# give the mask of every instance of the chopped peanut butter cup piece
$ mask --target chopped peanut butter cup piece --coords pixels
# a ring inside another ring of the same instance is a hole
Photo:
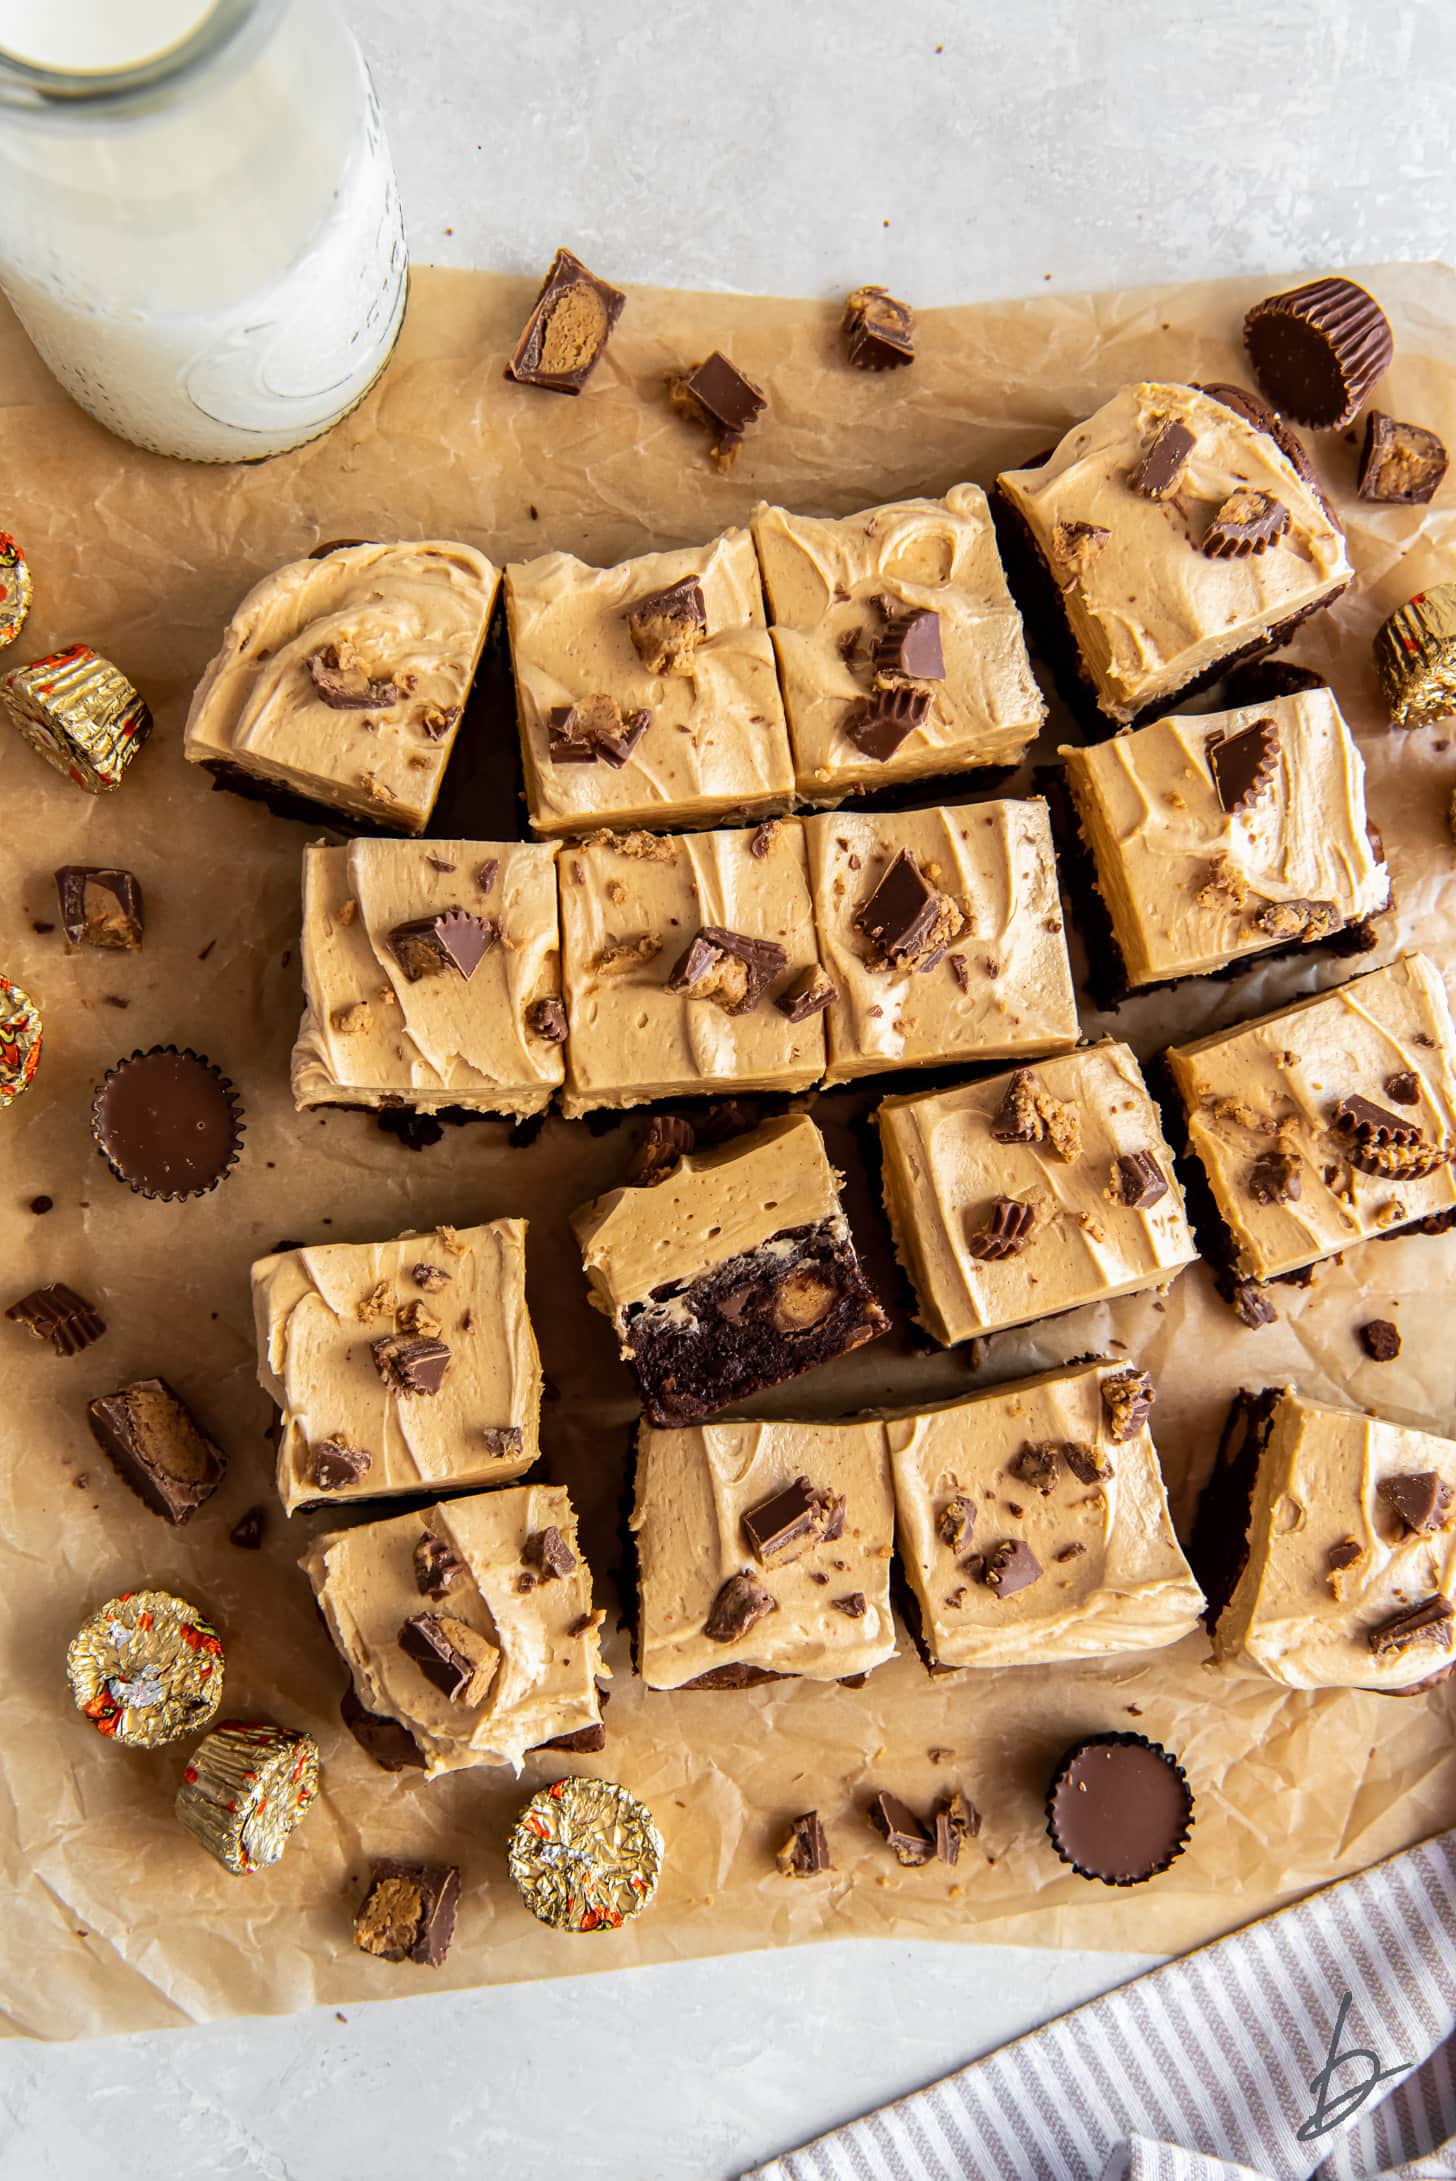
[[[557,1526],[549,1525],[527,1537],[521,1556],[526,1565],[536,1570],[543,1580],[561,1579],[571,1574],[578,1564],[577,1558]]]
[[[1345,1141],[1346,1152],[1352,1163],[1362,1171],[1387,1179],[1415,1179],[1425,1177],[1453,1160],[1453,1147],[1431,1144],[1418,1124],[1386,1110],[1359,1093],[1341,1098],[1332,1117],[1335,1130]]]
[[[449,1615],[417,1614],[405,1621],[399,1632],[399,1645],[429,1679],[452,1702],[473,1706],[485,1702],[499,1665],[500,1653],[494,1644],[467,1624]]]
[[[1147,1372],[1130,1368],[1106,1377],[1101,1384],[1101,1398],[1109,1435],[1115,1443],[1122,1443],[1136,1436],[1147,1423],[1155,1398],[1152,1382]],[[1094,1475],[1100,1476],[1104,1471],[1094,1468]]]
[[[373,1863],[368,1889],[354,1917],[354,1942],[358,1949],[390,1963],[411,1962],[436,1968],[445,1961],[454,1932],[460,1887],[459,1870],[453,1866],[408,1863],[386,1858]]]
[[[1060,1447],[1060,1453],[1072,1475],[1083,1484],[1096,1485],[1109,1480],[1115,1473],[1111,1460],[1100,1448],[1089,1441],[1063,1441]],[[1144,1407],[1137,1423],[1130,1423],[1128,1417],[1122,1418],[1125,1428],[1119,1432],[1109,1423],[1109,1433],[1115,1439],[1131,1438],[1146,1420],[1148,1410]],[[1146,1396],[1150,1407],[1151,1391]],[[1107,1382],[1103,1382],[1105,1396]]]
[[[1032,1586],[1041,1576],[1043,1571],[1040,1563],[1023,1539],[1003,1540],[992,1548],[985,1559],[980,1580],[999,1597],[1006,1598]]]
[[[1413,1105],[1420,1102],[1420,1080],[1412,1070],[1402,1070],[1391,1074],[1385,1080],[1383,1086],[1386,1096],[1398,1104]]]
[[[776,1854],[777,1867],[783,1876],[791,1878],[807,1878],[833,1869],[825,1829],[817,1811],[810,1811],[795,1818],[786,1839]]]
[[[646,670],[653,675],[690,672],[695,651],[708,630],[702,585],[696,576],[690,576],[638,599],[626,611],[625,617],[633,645]]]
[[[713,436],[709,459],[722,471],[733,466],[746,429],[757,419],[767,405],[765,395],[719,351],[715,351],[688,373],[669,380],[669,400],[680,413],[705,426]]]
[[[774,1004],[790,1023],[800,1023],[827,1009],[838,996],[838,989],[821,965],[809,965],[775,1000]]]
[[[323,704],[334,710],[384,710],[396,705],[406,691],[389,677],[371,677],[348,643],[342,639],[308,655],[306,667],[316,695]]]
[[[922,726],[929,712],[930,698],[926,690],[901,685],[881,689],[851,704],[844,715],[843,733],[863,755],[876,762],[884,763],[893,757],[908,736]]]
[[[1448,466],[1447,450],[1437,434],[1419,425],[1402,422],[1375,408],[1368,412],[1357,489],[1362,500],[1388,504],[1428,504],[1445,477]]]
[[[552,764],[591,764],[602,762],[619,771],[628,761],[652,722],[651,708],[638,708],[624,715],[616,699],[598,691],[570,705],[551,708],[547,718],[547,755]]]
[[[1329,1546],[1326,1556],[1326,1567],[1331,1574],[1343,1572],[1357,1565],[1364,1556],[1364,1549],[1355,1538],[1348,1537]]]
[[[989,1126],[994,1141],[1010,1143],[1050,1143],[1054,1155],[1064,1163],[1072,1163],[1080,1156],[1082,1137],[1080,1114],[1074,1104],[1056,1098],[1049,1094],[1031,1069],[1018,1069],[1013,1073],[1001,1105]]]
[[[454,1548],[445,1539],[425,1532],[414,1546],[413,1567],[416,1584],[421,1594],[439,1600],[466,1574],[466,1564]]]
[[[1195,436],[1187,426],[1176,420],[1167,420],[1159,429],[1128,476],[1129,487],[1142,497],[1152,500],[1162,500],[1174,493],[1182,482],[1188,459],[1195,445]]]
[[[1452,1489],[1433,1471],[1387,1476],[1376,1485],[1377,1498],[1397,1516],[1407,1534],[1425,1535],[1437,1533],[1445,1526],[1449,1516],[1453,1497]]]
[[[842,1534],[844,1506],[842,1499],[823,1493],[802,1475],[791,1484],[743,1514],[741,1524],[761,1564],[784,1565],[810,1545],[821,1542],[831,1534],[831,1519],[838,1522],[833,1534]]]
[[[953,1553],[958,1553],[969,1541],[974,1527],[975,1507],[971,1499],[963,1494],[956,1494],[946,1501],[937,1514],[935,1524],[937,1536]]]
[[[372,1454],[341,1435],[317,1443],[310,1452],[310,1473],[313,1481],[321,1490],[336,1491],[358,1482],[372,1467]]]
[[[1399,1654],[1417,1645],[1431,1644],[1449,1648],[1453,1609],[1449,1600],[1438,1594],[1375,1625],[1366,1633],[1369,1650],[1378,1658]]]
[[[1119,1154],[1115,1168],[1117,1198],[1124,1206],[1134,1209],[1147,1209],[1161,1200],[1168,1192],[1168,1182],[1154,1154],[1147,1151]]]
[[[749,1013],[760,1002],[772,980],[787,966],[786,950],[776,942],[754,938],[715,926],[702,926],[679,958],[667,980],[667,990],[686,994],[689,998],[712,1001],[731,1016]]]
[[[945,671],[939,612],[922,609],[889,618],[874,643],[871,656],[873,670],[877,679],[888,682],[944,679]]]
[[[390,946],[407,980],[412,982],[453,969],[467,982],[499,939],[501,926],[496,919],[479,918],[456,908],[396,926],[390,933]]]
[[[380,1377],[391,1391],[402,1396],[433,1395],[439,1392],[451,1360],[451,1350],[442,1340],[429,1338],[405,1339],[388,1336],[370,1342],[371,1354]]]
[[[905,366],[914,360],[914,313],[909,305],[889,294],[882,286],[866,285],[851,291],[845,302],[842,325],[848,362],[858,369],[877,371]]]
[[[728,1578],[718,1590],[704,1626],[704,1634],[711,1642],[729,1644],[740,1640],[762,1619],[777,1610],[777,1601],[752,1572],[742,1571]]]
[[[1067,570],[1074,580],[1083,576],[1108,543],[1111,533],[1108,528],[1083,520],[1064,520],[1054,526],[1051,543],[1051,558],[1056,565]]]
[[[563,1001],[558,997],[548,996],[529,1003],[525,1013],[526,1027],[531,1034],[549,1044],[564,1045],[568,1035],[568,1024]]]
[[[1013,1458],[1009,1466],[1010,1474],[1043,1496],[1048,1496],[1055,1488],[1062,1470],[1063,1454],[1056,1441],[1027,1442]]]
[[[863,934],[889,967],[928,969],[962,931],[964,920],[955,903],[931,883],[910,850],[899,850],[881,877],[873,893],[853,919],[854,928]]]
[[[68,941],[72,946],[86,946],[106,950],[136,951],[142,946],[144,931],[142,890],[135,876],[126,869],[67,865],[55,870],[60,919]]]
[[[1289,509],[1272,495],[1241,486],[1224,501],[1203,536],[1199,549],[1206,558],[1225,559],[1261,555],[1285,533],[1290,523]]]
[[[1000,1196],[992,1201],[985,1219],[967,1235],[967,1248],[972,1256],[984,1262],[998,1262],[1017,1255],[1029,1242],[1036,1214],[1030,1204]]]
[[[5,1318],[26,1328],[36,1339],[48,1342],[56,1355],[67,1358],[83,1351],[106,1333],[105,1321],[91,1303],[63,1283],[54,1282],[27,1293],[6,1309]]]
[[[906,1867],[921,1867],[930,1862],[935,1854],[935,1844],[918,1818],[900,1798],[887,1791],[881,1791],[874,1799],[867,1813],[871,1824],[883,1837],[900,1864]]]
[[[520,383],[563,394],[578,396],[603,353],[626,302],[626,296],[597,277],[569,250],[558,248],[507,368],[505,376]]]
[[[690,1123],[681,1117],[670,1115],[654,1115],[648,1121],[646,1130],[633,1155],[628,1168],[627,1179],[631,1185],[652,1186],[664,1180],[695,1147],[696,1132]]]
[[[1248,1193],[1255,1202],[1266,1205],[1282,1204],[1299,1200],[1302,1193],[1301,1162],[1297,1154],[1282,1150],[1274,1150],[1263,1154],[1253,1162],[1247,1177]]]
[[[957,1864],[963,1847],[980,1833],[982,1820],[979,1812],[958,1789],[938,1804],[934,1814],[936,1860],[952,1867]]]
[[[1331,937],[1347,920],[1333,901],[1297,898],[1288,901],[1266,903],[1254,913],[1251,920],[1256,928],[1279,940],[1308,944]]]

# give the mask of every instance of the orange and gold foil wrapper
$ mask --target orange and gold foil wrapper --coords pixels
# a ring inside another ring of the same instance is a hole
[[[294,1830],[318,1794],[320,1760],[318,1747],[311,1736],[267,1722],[226,1721],[206,1737],[193,1754],[176,1801],[176,1814],[187,1831],[230,1872],[242,1875],[279,1860]]]
[[[1456,712],[1456,583],[1446,583],[1416,594],[1381,626],[1374,639],[1374,659],[1394,727],[1414,728]]]
[[[0,684],[0,694],[17,730],[48,763],[88,793],[97,794],[114,790],[149,735],[153,724],[149,708],[120,671],[85,644],[77,644],[10,672]]]
[[[155,1748],[198,1730],[213,1718],[220,1702],[224,1676],[224,1650],[215,1628],[188,1601],[163,1591],[139,1590],[111,1599],[87,1620],[68,1647],[67,1673],[75,1704],[103,1736],[131,1747]]]
[[[28,993],[0,974],[0,1111],[11,1104],[30,1084],[38,1066],[42,1042],[42,1022],[39,1010]]]
[[[10,533],[0,531],[0,650],[15,641],[26,621],[32,598],[32,577],[24,552]]]
[[[594,1778],[574,1775],[542,1789],[528,1802],[510,1836],[507,1859],[511,1876],[531,1914],[554,1929],[573,1932],[618,1929],[647,1906],[657,1886],[663,1855],[663,1841],[649,1809],[619,1785]]]

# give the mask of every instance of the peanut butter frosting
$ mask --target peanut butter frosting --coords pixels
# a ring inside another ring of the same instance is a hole
[[[691,1281],[726,1260],[758,1248],[788,1230],[841,1220],[837,1176],[818,1129],[807,1116],[790,1114],[706,1153],[686,1156],[666,1179],[652,1186],[618,1188],[583,1208],[573,1219],[595,1307],[620,1325],[622,1312],[663,1284]]]
[[[807,801],[834,802],[852,788],[1018,762],[1039,732],[1046,709],[1031,671],[1021,619],[1007,587],[985,494],[974,484],[958,484],[941,499],[912,499],[836,519],[811,517],[760,504],[750,518],[770,608],[799,795]],[[883,763],[866,756],[845,733],[846,714],[874,687],[869,654],[887,616],[928,610],[938,615],[944,677],[915,683],[930,699],[924,719]]]
[[[525,1220],[500,1219],[480,1226],[414,1233],[378,1244],[337,1243],[295,1249],[260,1259],[251,1269],[260,1383],[282,1412],[277,1473],[279,1494],[288,1512],[302,1504],[507,1481],[529,1468],[539,1454],[540,1361],[525,1294]],[[450,1351],[437,1392],[400,1390],[380,1369],[371,1344],[387,1339],[442,1341]],[[332,1444],[366,1452],[370,1461],[356,1479],[334,1485],[317,1481],[319,1449]]]
[[[1388,1479],[1433,1473],[1456,1494],[1456,1444],[1384,1419],[1312,1402],[1291,1387],[1277,1401],[1262,1451],[1250,1515],[1248,1561],[1213,1636],[1216,1661],[1243,1660],[1292,1689],[1344,1687],[1395,1690],[1412,1687],[1449,1667],[1456,1652],[1456,1618],[1428,1637],[1378,1654],[1371,1648],[1370,1633],[1432,1597],[1456,1601],[1456,1526],[1447,1518],[1432,1532],[1412,1532],[1378,1490]],[[1331,1567],[1331,1548],[1350,1564]]]
[[[1414,953],[1286,1009],[1170,1051],[1167,1059],[1188,1114],[1189,1148],[1200,1160],[1233,1244],[1237,1272],[1259,1280],[1299,1268],[1366,1238],[1451,1209],[1456,1198],[1456,1034],[1440,973],[1426,956]],[[1335,1121],[1335,1107],[1351,1095],[1370,1100],[1419,1135],[1414,1146],[1366,1153]],[[1361,1155],[1389,1165],[1438,1163],[1425,1174],[1367,1171],[1357,1161]]]
[[[610,1677],[600,1655],[600,1614],[593,1613],[591,1573],[580,1552],[573,1509],[564,1487],[534,1485],[451,1499],[423,1510],[319,1537],[300,1562],[365,1710],[401,1721],[421,1747],[427,1778],[474,1765],[509,1765],[518,1771],[525,1753],[554,1738],[601,1723],[597,1680]],[[421,1612],[448,1616],[482,1638],[498,1653],[483,1703],[453,1701],[429,1679],[398,1641],[404,1623]],[[421,1592],[414,1557],[422,1538],[437,1539],[459,1559],[461,1569],[442,1597]],[[529,1538],[556,1527],[576,1561],[566,1576],[542,1580],[523,1557]]]
[[[805,1087],[824,1073],[825,1038],[820,1015],[794,1024],[774,1002],[819,959],[802,826],[797,820],[778,820],[771,827],[669,836],[602,833],[562,849],[559,865],[563,970],[569,1030],[563,1110],[568,1115],[723,1088],[791,1091]],[[754,1002],[738,1012],[735,991],[671,990],[674,972],[703,927],[774,944],[785,953]]]
[[[1317,689],[1222,713],[1167,718],[1095,746],[1061,749],[1068,783],[1131,986],[1205,972],[1308,933],[1315,937],[1378,912],[1389,898],[1389,873],[1374,852],[1367,830],[1364,763],[1330,689]],[[1226,813],[1216,789],[1210,751],[1270,721],[1273,759],[1257,792],[1245,807]]]
[[[1061,596],[1073,637],[1105,714],[1124,723],[1155,702],[1173,697],[1210,668],[1336,595],[1352,578],[1343,538],[1315,492],[1272,438],[1193,386],[1147,382],[1126,388],[1065,436],[1043,466],[1004,473],[997,486],[1024,522]],[[1263,493],[1287,512],[1287,526],[1265,549],[1222,558],[1205,554],[1201,543],[1221,509],[1238,492]],[[1161,498],[1134,489],[1129,479],[1168,424],[1184,426],[1194,440],[1176,487]]]
[[[793,769],[752,537],[736,528],[707,545],[654,554],[603,570],[559,551],[506,569],[505,586],[530,824],[540,834],[562,834],[600,825],[704,824],[785,809],[793,797]],[[625,615],[635,602],[688,578],[700,585],[707,628],[684,667],[654,675],[638,654]],[[624,716],[646,708],[651,721],[623,764],[551,762],[549,715],[598,694],[613,699]]]
[[[953,1403],[888,1419],[882,1425],[894,1475],[898,1549],[918,1601],[923,1639],[934,1662],[946,1666],[989,1667],[1043,1664],[1165,1647],[1194,1632],[1205,1603],[1172,1527],[1158,1456],[1145,1421],[1125,1439],[1115,1439],[1103,1386],[1128,1379],[1133,1365],[1097,1360],[1069,1366]],[[997,1546],[1020,1542],[1040,1571],[1023,1587],[1002,1594],[985,1579]],[[1035,1459],[1024,1466],[1041,1484],[1016,1469],[1029,1447]]]
[[[432,840],[428,842],[363,840],[336,846],[314,844],[304,849],[301,953],[305,1008],[292,1058],[292,1091],[297,1107],[339,1103],[377,1106],[399,1098],[420,1109],[451,1105],[519,1115],[541,1110],[564,1078],[562,1047],[533,1026],[532,1009],[561,994],[555,845]],[[446,964],[436,973],[409,977],[390,939],[399,926],[455,909],[489,925],[497,934],[468,978]]]
[[[729,1421],[678,1430],[640,1429],[633,1524],[639,1559],[639,1666],[648,1687],[673,1688],[732,1662],[822,1681],[868,1672],[896,1653],[890,1586],[894,1513],[885,1430],[877,1421],[828,1424]],[[844,1499],[843,1525],[832,1538],[813,1533],[760,1561],[742,1519],[803,1477],[823,1496]],[[772,1596],[775,1608],[732,1642],[713,1641],[704,1630],[722,1585],[739,1572],[751,1572]]]
[[[1110,1041],[1035,1064],[1026,1071],[1030,1140],[1009,1140],[994,1133],[1023,1070],[952,1088],[886,1099],[878,1108],[886,1204],[899,1255],[917,1292],[919,1322],[947,1345],[1145,1288],[1166,1286],[1197,1254],[1156,1105],[1128,1046]],[[978,1255],[999,1202],[1020,1208],[1028,1232],[1004,1254]],[[1129,1203],[1119,1160],[1145,1155],[1162,1190],[1147,1204]]]
[[[240,604],[194,694],[185,732],[184,755],[197,764],[224,762],[258,778],[401,832],[420,833],[433,809],[479,659],[499,584],[499,572],[481,553],[461,543],[418,541],[398,544],[362,544],[287,565],[262,580]],[[330,665],[375,686],[376,703],[326,703],[315,676]]]
[[[1079,1032],[1047,807],[1039,798],[880,815],[849,811],[809,818],[804,825],[822,962],[838,994],[826,1013],[829,1084],[886,1069],[973,1059],[995,1060],[1075,1047]],[[923,970],[890,963],[854,925],[890,863],[901,850],[913,855],[926,879],[954,902],[961,929],[940,957]]]

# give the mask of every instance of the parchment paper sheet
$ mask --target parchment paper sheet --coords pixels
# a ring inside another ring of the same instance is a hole
[[[855,1691],[789,1682],[748,1694],[645,1695],[617,1631],[605,1755],[422,1782],[379,1772],[337,1722],[345,1676],[294,1562],[323,1516],[284,1522],[274,1503],[248,1304],[249,1260],[284,1239],[379,1238],[406,1226],[528,1214],[533,1305],[555,1397],[545,1411],[546,1470],[577,1495],[602,1602],[610,1603],[633,1401],[605,1324],[588,1312],[565,1214],[621,1175],[636,1133],[553,1121],[530,1149],[485,1122],[413,1154],[359,1113],[294,1114],[286,1066],[298,1018],[298,861],[312,830],[223,792],[180,758],[186,699],[230,609],[259,574],[332,536],[454,535],[504,560],[557,545],[600,560],[707,537],[764,496],[831,513],[992,474],[1043,446],[1131,377],[1241,378],[1237,327],[1265,281],[925,312],[914,369],[880,379],[843,368],[831,306],[637,290],[588,394],[570,401],[505,384],[501,369],[533,290],[516,279],[421,271],[389,375],[360,411],[319,444],[256,469],[171,464],[114,442],[61,397],[8,318],[0,326],[0,394],[7,451],[0,517],[30,552],[37,604],[12,661],[84,637],[129,671],[157,713],[156,736],[115,797],[90,801],[0,732],[0,964],[42,1003],[47,1041],[37,1085],[0,1120],[0,1303],[58,1277],[100,1302],[109,1333],[80,1359],[56,1360],[2,1320],[4,1689],[0,1994],[12,2030],[60,2038],[858,1934],[1180,1950],[1456,1820],[1450,1690],[1419,1699],[1287,1694],[1253,1675],[1210,1673],[1203,1639],[1127,1663],[929,1678],[911,1653]],[[1294,1374],[1310,1392],[1456,1430],[1456,1240],[1375,1241],[1281,1298],[1278,1324],[1244,1331],[1195,1269],[1160,1303],[1134,1299],[995,1340],[982,1368],[912,1346],[880,1216],[847,1125],[869,1102],[852,1091],[817,1102],[850,1178],[850,1210],[901,1321],[894,1336],[760,1406],[822,1415],[955,1394],[1098,1348],[1124,1349],[1157,1376],[1156,1435],[1184,1527],[1232,1390]],[[186,1744],[151,1756],[108,1746],[72,1711],[62,1672],[66,1640],[95,1603],[143,1581],[177,1588],[217,1617],[228,1645],[225,1711],[308,1725],[324,1748],[324,1795],[278,1868],[244,1881],[215,1868],[170,1816]],[[1456,765],[1445,729],[1398,738],[1385,732],[1366,649],[1377,619],[1427,579],[1456,571],[1452,508],[1371,510],[1353,500],[1355,447],[1336,438],[1317,453],[1349,528],[1359,588],[1300,637],[1296,655],[1328,668],[1363,745],[1399,900],[1378,960],[1417,943],[1456,970],[1456,867],[1443,816]],[[564,1769],[598,1767],[649,1800],[667,1837],[667,1876],[654,1909],[620,1934],[567,1939],[535,1925],[508,1888],[501,1846],[524,1793]],[[109,1176],[87,1138],[89,1089],[112,1058],[157,1040],[195,1045],[232,1074],[247,1105],[246,1153],[234,1177],[206,1200],[170,1206],[137,1199]],[[1051,1856],[1039,1804],[1052,1756],[1075,1733],[1134,1725],[1180,1752],[1199,1798],[1191,1849],[1155,1886],[1127,1894],[1086,1885]],[[188,1529],[171,1531],[121,1487],[85,1431],[85,1400],[150,1372],[172,1379],[232,1457],[225,1487]],[[458,1859],[466,1879],[459,1934],[444,1970],[386,1966],[353,1951],[349,1918],[375,1853]],[[1364,274],[1395,320],[1398,352],[1381,403],[1456,440],[1456,274],[1412,265]],[[769,414],[726,479],[661,397],[663,374],[721,344],[769,391]],[[1116,1024],[1144,1053],[1343,976],[1323,958],[1268,968],[1127,1007]],[[63,950],[50,872],[64,860],[126,864],[145,885],[148,937],[139,957]],[[876,1784],[922,1805],[956,1782],[985,1810],[985,1833],[959,1870],[901,1871],[860,1814]],[[452,777],[440,832],[513,833],[511,714],[488,688],[470,730],[495,761]],[[771,1864],[788,1817],[815,1804],[827,1819],[837,1875],[791,1886]],[[1353,1327],[1372,1312],[1397,1318],[1405,1344],[1398,1364],[1366,1362]],[[271,1504],[264,1552],[231,1548],[230,1524],[259,1499]]]

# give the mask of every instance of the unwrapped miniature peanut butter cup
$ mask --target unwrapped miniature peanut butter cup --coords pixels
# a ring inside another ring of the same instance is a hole
[[[510,1836],[507,1855],[511,1877],[531,1913],[554,1929],[572,1932],[615,1930],[640,1912],[652,1898],[661,1869],[664,1843],[648,1808],[614,1782],[574,1775],[542,1789],[527,1803]]]
[[[1056,1853],[1083,1877],[1120,1887],[1140,1884],[1168,1869],[1187,1843],[1193,1819],[1193,1797],[1184,1771],[1169,1751],[1139,1734],[1112,1733],[1088,1738],[1073,1745],[1061,1758],[1046,1794],[1047,1832]]]
[[[231,1082],[207,1060],[190,1049],[158,1046],[117,1061],[102,1080],[92,1102],[92,1134],[113,1173],[142,1196],[171,1202],[208,1193],[228,1174],[237,1161],[244,1129],[239,1102]]]
[[[216,1629],[189,1602],[164,1591],[140,1589],[110,1600],[89,1617],[68,1647],[67,1674],[75,1704],[103,1736],[132,1747],[156,1748],[206,1726],[219,1707],[224,1675],[223,1648]]]
[[[43,1032],[40,1011],[28,994],[0,973],[0,1110],[4,1109],[23,1093],[33,1079],[39,1062]]]
[[[1280,411],[1297,423],[1323,429],[1344,429],[1357,415],[1367,392],[1390,364],[1394,346],[1390,325],[1379,305],[1367,291],[1348,279],[1332,276],[1262,300],[1249,311],[1244,322],[1244,341],[1261,389]]]
[[[1393,725],[1402,729],[1420,727],[1456,711],[1456,582],[1438,584],[1413,596],[1381,625],[1373,641],[1374,659]]]
[[[319,1750],[311,1736],[267,1722],[227,1721],[204,1738],[188,1764],[176,1801],[176,1813],[184,1828],[230,1872],[243,1876],[280,1859],[293,1831],[319,1793]]]

